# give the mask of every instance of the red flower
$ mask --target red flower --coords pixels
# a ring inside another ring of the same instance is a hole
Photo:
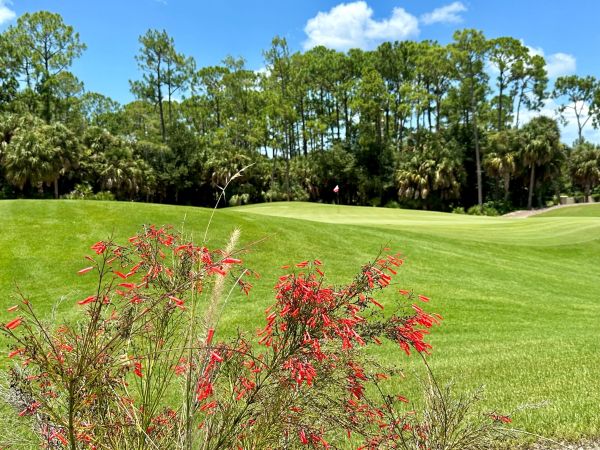
[[[143,374],[142,373],[142,366],[141,362],[137,361],[134,364],[134,374],[139,377],[142,378]]]
[[[91,271],[95,267],[91,266],[80,270],[76,273],[79,275],[82,275]]]
[[[304,430],[303,429],[299,431],[299,436],[300,440],[303,445],[307,445],[309,441],[308,440],[306,436],[306,434]]]
[[[55,431],[50,435],[49,439],[51,440],[53,439],[57,439],[65,446],[67,446],[68,442],[67,440],[60,432]]]
[[[224,264],[241,264],[243,260],[229,257],[222,260],[223,265]]]
[[[209,329],[207,333],[206,344],[209,345],[211,344],[214,334],[215,330],[211,328],[212,329]]]
[[[85,305],[95,301],[96,299],[96,297],[94,296],[90,296],[82,300],[77,302],[80,305]]]
[[[215,273],[224,276],[226,275],[226,273],[221,267],[217,266],[211,266],[208,271],[210,274]]]
[[[184,301],[176,297],[172,296],[168,296],[168,298],[176,304],[176,306],[182,309],[185,309],[184,305]]]
[[[210,356],[211,360],[211,361],[216,362],[222,362],[223,360],[223,358],[216,352],[211,352]]]
[[[509,416],[496,414],[497,413],[490,413],[490,417],[493,418],[491,419],[498,422],[507,423],[507,424],[512,422],[512,420]]]
[[[22,321],[22,319],[21,317],[17,317],[17,318],[11,321],[5,325],[6,328],[10,330],[12,330],[16,328],[21,325]]]
[[[92,251],[93,250],[98,254],[104,253],[107,247],[105,243],[101,241],[98,242],[91,246]]]
[[[9,358],[13,358],[13,357],[18,355],[24,352],[26,350],[23,348],[19,348],[10,352],[8,355]]]

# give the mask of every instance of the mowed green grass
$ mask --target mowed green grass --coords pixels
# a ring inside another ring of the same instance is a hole
[[[600,217],[600,204],[581,204],[583,205],[578,205],[559,208],[553,209],[544,213],[538,215],[535,217]]]
[[[249,298],[237,293],[230,301],[218,335],[225,336],[239,328],[251,332],[262,326],[265,308],[273,299],[272,287],[281,272],[280,265],[312,258],[323,259],[328,276],[334,283],[349,281],[360,266],[387,246],[403,252],[407,259],[397,278],[398,286],[432,297],[427,309],[441,313],[445,320],[430,336],[435,349],[428,362],[441,380],[453,380],[459,392],[486,385],[485,411],[511,412],[523,405],[548,401],[545,407],[523,410],[514,417],[515,428],[559,439],[600,438],[600,287],[597,280],[600,263],[600,217],[537,217],[533,219],[490,218],[427,212],[297,203],[279,203],[218,210],[210,234],[210,246],[221,247],[234,226],[242,229],[242,241],[247,244],[266,237],[244,258],[247,264],[262,274]],[[69,201],[4,201],[0,203],[0,293],[3,307],[14,303],[14,284],[18,284],[36,306],[48,313],[52,304],[64,296],[60,309],[65,319],[78,313],[74,302],[91,291],[94,279],[75,275],[85,264],[84,256],[92,243],[111,235],[123,241],[145,223],[172,224],[179,228],[185,221],[185,230],[201,240],[211,211],[206,209],[129,203]],[[406,369],[407,374],[420,367],[418,358],[407,358],[390,344],[377,350],[381,357]],[[399,383],[397,389],[413,398],[420,396],[410,381]],[[10,315],[2,311],[0,318],[7,321]]]

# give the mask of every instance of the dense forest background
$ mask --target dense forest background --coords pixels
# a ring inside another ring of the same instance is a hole
[[[281,200],[303,200],[355,204],[494,213],[555,202],[560,194],[594,197],[600,181],[600,149],[582,138],[584,128],[600,126],[600,84],[593,76],[564,76],[549,87],[545,60],[512,37],[487,39],[482,32],[470,29],[457,31],[448,46],[429,41],[385,42],[371,52],[353,49],[345,53],[321,47],[291,54],[285,39],[276,36],[264,54],[265,70],[249,71],[242,60],[228,57],[218,66],[197,68],[194,59],[178,52],[172,38],[165,31],[151,30],[139,38],[139,78],[129,82],[136,101],[123,105],[100,93],[89,92],[69,68],[86,49],[77,32],[54,13],[39,12],[22,16],[0,36],[0,198],[49,197],[116,199],[213,206],[224,185],[242,168],[246,168],[228,188],[221,206]],[[570,148],[560,142],[559,121],[575,120],[580,135]],[[536,115],[550,98],[558,104],[557,119]]]

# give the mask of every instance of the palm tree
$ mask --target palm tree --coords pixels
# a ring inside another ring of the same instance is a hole
[[[552,157],[560,153],[560,134],[557,122],[555,120],[545,116],[538,116],[531,120],[523,129],[523,134],[526,144],[522,147],[521,156],[523,162],[530,170],[530,177],[527,208],[532,210],[532,204],[533,194],[535,186],[536,168],[543,165],[552,160]]]
[[[596,146],[585,142],[577,145],[571,154],[570,163],[570,170],[573,183],[583,186],[586,198],[586,202],[589,202],[589,198],[591,191],[600,181],[600,149]]]
[[[63,125],[58,122],[48,126],[44,126],[46,131],[49,135],[49,141],[53,155],[53,177],[54,191],[55,199],[59,197],[58,179],[61,175],[65,175],[67,171],[78,166],[78,162],[80,154],[80,144],[73,132]]]
[[[514,130],[505,130],[491,134],[488,138],[487,148],[491,151],[485,155],[483,163],[485,169],[490,176],[499,178],[503,182],[504,194],[504,202],[508,201],[510,190],[510,179],[515,174],[517,167],[518,135]]]
[[[36,186],[40,187],[45,182],[51,182],[54,177],[54,153],[47,134],[42,126],[33,128],[19,129],[12,137],[10,144],[6,145],[3,154],[3,161],[8,181],[20,189],[22,191],[28,182],[32,187]]]
[[[58,179],[72,167],[77,166],[79,144],[74,134],[63,125],[57,123],[49,125],[32,116],[24,116],[14,120],[9,117],[0,124],[0,131],[3,144],[3,163],[5,167],[7,179],[21,190],[28,184],[42,188],[44,183],[54,183],[54,189],[55,197],[58,198]]]
[[[404,159],[401,163],[396,173],[396,181],[399,188],[398,195],[407,199],[426,200],[431,192],[437,192],[440,198],[444,199],[459,198],[461,183],[464,176],[464,169],[456,149],[449,143],[441,144],[436,138],[427,139],[422,147],[405,153]]]

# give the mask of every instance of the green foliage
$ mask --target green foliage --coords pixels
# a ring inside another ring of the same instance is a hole
[[[567,123],[567,117],[571,114],[575,116],[578,129],[578,143],[583,142],[583,129],[596,112],[597,106],[595,102],[595,98],[599,85],[595,77],[591,76],[582,77],[575,75],[557,77],[554,88],[553,97],[557,99],[562,97],[566,97],[567,103],[560,104],[557,110],[563,123]]]
[[[455,199],[460,197],[461,183],[464,177],[464,170],[462,165],[460,152],[452,142],[440,142],[438,136],[432,135],[426,135],[420,143],[415,143],[415,147],[404,151],[400,157],[399,168],[396,174],[396,179],[399,189],[398,194],[400,198],[413,199],[421,202],[424,206],[431,205],[429,198],[431,194],[441,200]]]
[[[101,191],[97,193],[94,193],[92,187],[88,184],[76,184],[74,190],[67,194],[62,197],[63,198],[73,200],[89,200],[110,201],[115,200],[115,196],[109,191]]]
[[[55,197],[58,197],[58,179],[78,164],[80,148],[79,143],[72,132],[63,125],[57,123],[48,125],[33,117],[17,118],[16,120],[9,118],[3,148],[3,162],[7,180],[22,191],[27,184],[42,190],[44,184],[55,183]]]
[[[569,156],[569,167],[572,179],[574,184],[584,189],[586,197],[589,197],[592,191],[600,182],[600,149],[596,146],[585,142],[581,142],[572,151]]]
[[[85,49],[78,34],[57,15],[45,11],[21,15],[17,23],[0,34],[0,110],[31,121],[31,116],[42,118],[48,126],[57,121],[70,130],[69,148],[77,149],[74,158],[48,148],[52,139],[29,136],[40,166],[51,154],[62,155],[52,168],[23,169],[34,176],[16,175],[15,157],[0,156],[0,183],[16,185],[22,196],[44,195],[44,184],[55,184],[55,194],[73,191],[76,184],[89,184],[95,192],[109,190],[120,199],[203,205],[212,205],[226,181],[243,167],[249,166],[229,194],[250,203],[282,199],[369,205],[399,200],[404,207],[450,210],[453,204],[469,205],[504,199],[517,207],[541,205],[559,192],[585,187],[566,163],[564,152],[549,144],[558,132],[536,120],[520,129],[523,112],[540,110],[546,100],[548,80],[543,57],[531,55],[520,41],[510,37],[487,39],[480,30],[458,30],[448,46],[430,41],[384,42],[374,50],[340,52],[320,46],[303,52],[292,52],[285,38],[275,37],[264,54],[265,70],[250,71],[242,58],[226,57],[221,64],[197,68],[194,60],[180,53],[168,31],[151,29],[140,37],[136,59],[141,74],[129,83],[136,100],[123,105],[100,93],[88,92],[69,68]],[[600,87],[593,77],[559,77],[553,93],[565,118],[573,107],[581,130],[589,122],[595,127]],[[11,138],[15,117],[3,120],[5,148]],[[542,158],[541,147],[555,148]],[[52,53],[39,52],[45,41]],[[95,141],[100,129],[106,135]],[[590,110],[586,117],[582,105]],[[494,67],[493,75],[485,68]]]
[[[465,213],[469,215],[484,216],[498,216],[499,212],[492,206],[485,203],[481,206],[475,205],[469,208]]]
[[[14,46],[14,54],[17,60],[19,75],[24,78],[26,88],[30,91],[38,93],[43,100],[40,113],[46,122],[50,122],[55,118],[53,114],[53,103],[57,102],[56,86],[60,84],[60,75],[72,64],[73,60],[79,57],[86,48],[85,44],[80,42],[78,33],[70,26],[65,24],[61,15],[44,11],[32,13],[25,13],[18,18],[16,25],[9,27],[5,34]],[[33,103],[28,106],[38,109]]]

